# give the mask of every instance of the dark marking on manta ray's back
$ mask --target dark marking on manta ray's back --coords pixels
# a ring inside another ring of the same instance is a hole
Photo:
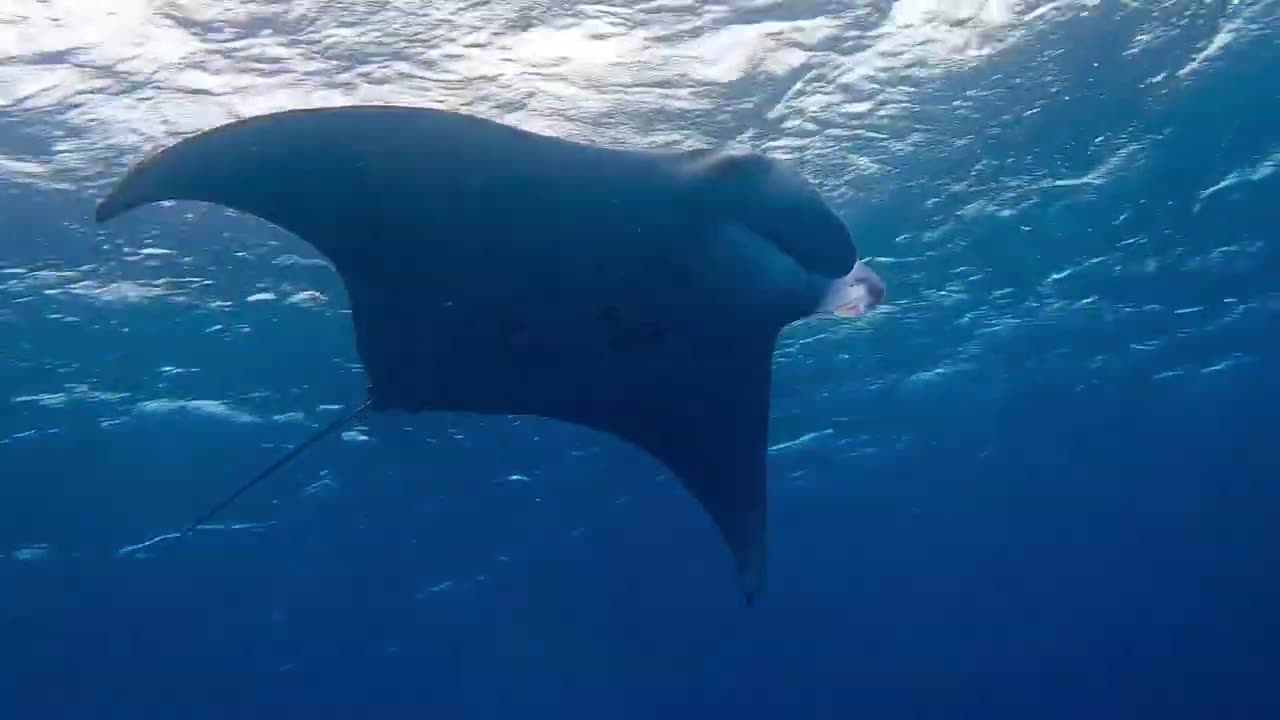
[[[813,187],[790,167],[760,154],[708,149],[680,153],[609,148],[540,135],[488,120],[441,110],[395,106],[351,106],[278,112],[222,125],[182,140],[137,164],[98,205],[95,218],[104,222],[145,204],[178,199],[213,203],[257,216],[309,242],[331,262],[347,289],[358,352],[369,380],[368,398],[353,413],[313,435],[209,511],[204,521],[313,443],[363,411],[453,411],[549,417],[611,434],[643,449],[668,468],[710,517],[734,558],[739,588],[750,605],[766,585],[765,471],[772,351],[782,327],[817,313],[856,317],[883,301],[885,284],[861,261],[847,228]]]
[[[599,320],[605,327],[609,348],[617,352],[623,352],[661,343],[666,338],[667,330],[661,325],[654,323],[629,323],[621,317],[619,309],[612,304],[602,309],[598,316]]]

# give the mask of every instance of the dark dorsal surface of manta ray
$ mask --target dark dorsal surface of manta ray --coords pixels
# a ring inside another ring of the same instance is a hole
[[[856,315],[880,301],[885,287],[859,259],[848,230],[813,187],[789,167],[757,153],[721,150],[665,151],[620,149],[573,142],[454,112],[399,106],[350,106],[286,111],[236,121],[189,137],[136,164],[99,205],[95,216],[100,223],[147,203],[176,200],[204,201],[252,214],[309,242],[333,264],[348,293],[359,355],[369,380],[368,404],[373,410],[442,411],[542,416],[609,433],[645,450],[669,469],[708,512],[735,558],[739,586],[750,604],[765,583],[765,483],[772,352],[782,327],[817,312]]]

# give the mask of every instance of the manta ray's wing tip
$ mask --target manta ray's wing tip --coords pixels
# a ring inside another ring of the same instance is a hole
[[[95,205],[93,216],[95,223],[104,223],[109,221],[138,205],[138,202],[126,202],[124,190],[133,184],[134,173],[130,172],[112,187],[110,191]]]
[[[113,209],[109,203],[111,196],[109,196],[98,203],[95,207],[93,215],[94,222],[100,224],[109,221],[118,213]]]
[[[734,553],[738,568],[738,587],[746,607],[754,608],[765,589],[765,550],[762,536],[755,542],[751,543],[748,550],[744,552],[739,548]]]

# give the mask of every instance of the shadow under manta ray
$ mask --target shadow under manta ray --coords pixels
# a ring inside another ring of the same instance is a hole
[[[885,285],[859,259],[848,230],[813,187],[788,167],[756,153],[709,150],[666,152],[606,148],[543,136],[488,120],[441,110],[390,106],[352,106],[279,112],[235,122],[184,139],[136,165],[96,208],[99,223],[146,203],[170,200],[204,201],[247,212],[299,236],[332,261],[348,292],[359,354],[371,385],[365,405],[311,437],[207,514],[206,519],[310,445],[365,409],[523,414],[554,418],[613,434],[647,451],[672,471],[712,518],[735,558],[739,583],[749,606],[765,584],[765,474],[772,351],[782,327],[817,312],[857,315],[881,301]]]

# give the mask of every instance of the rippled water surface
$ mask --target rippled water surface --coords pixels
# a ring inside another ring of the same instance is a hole
[[[1280,717],[1273,690],[1280,601],[1280,465],[1272,456],[1280,424],[1280,245],[1280,4],[1272,0],[947,0],[682,2],[412,1],[5,0],[0,6],[0,714],[12,702],[16,717],[249,717],[375,709],[384,717],[641,717],[696,715],[910,718]],[[771,590],[759,609],[741,609],[714,529],[660,467],[628,446],[578,429],[530,419],[375,415],[315,451],[182,546],[170,536],[224,491],[361,397],[363,385],[341,283],[307,244],[259,221],[195,203],[153,208],[105,228],[91,223],[93,204],[126,168],[150,150],[225,121],[284,108],[397,102],[454,109],[569,138],[630,147],[750,146],[793,162],[827,195],[889,287],[888,305],[853,323],[813,320],[788,328],[776,358],[770,469]]]

